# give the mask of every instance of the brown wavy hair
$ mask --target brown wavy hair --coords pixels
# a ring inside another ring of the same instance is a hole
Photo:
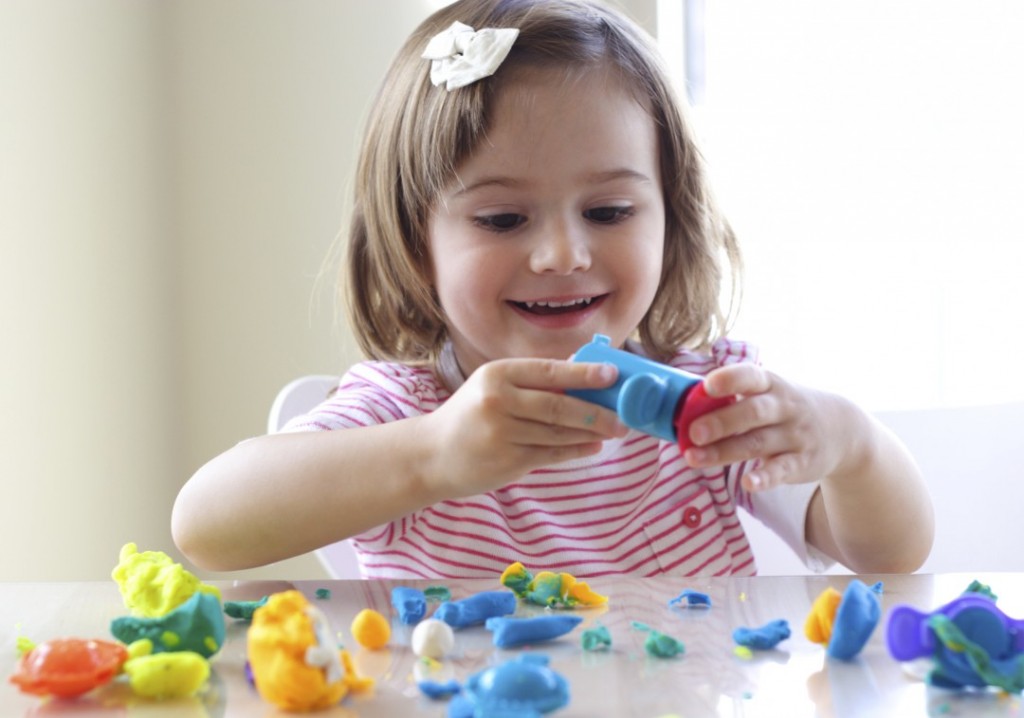
[[[701,348],[726,332],[738,303],[741,259],[734,233],[715,205],[708,186],[703,160],[650,37],[623,14],[593,0],[461,0],[431,15],[411,34],[394,60],[371,107],[359,158],[347,255],[347,296],[352,329],[363,351],[371,358],[411,362],[433,362],[447,337],[446,319],[433,288],[427,237],[428,218],[440,193],[456,178],[456,169],[470,156],[487,131],[494,100],[505,78],[519,67],[556,67],[572,73],[610,67],[619,73],[656,125],[666,217],[663,269],[655,299],[637,329],[636,336],[653,358],[667,359],[681,347]],[[420,57],[429,39],[458,20],[477,29],[511,27],[520,31],[511,51],[495,75],[450,92],[429,82],[430,62]],[[730,294],[723,308],[721,296],[725,280]]]

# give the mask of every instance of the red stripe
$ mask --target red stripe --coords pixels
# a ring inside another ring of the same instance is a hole
[[[737,505],[752,512],[752,501],[739,482],[749,463],[727,467],[706,475],[688,466],[676,444],[636,433],[615,449],[618,453],[590,465],[585,459],[537,470],[491,494],[443,502],[358,536],[357,543],[364,572],[371,576],[457,577],[501,570],[512,560],[545,564],[549,561],[575,567],[577,575],[597,576],[627,573],[649,575],[684,570],[691,573],[705,571],[717,561],[730,564],[715,573],[756,573],[755,558],[737,515]],[[312,428],[356,422],[377,423],[432,411],[451,395],[428,368],[366,361],[342,379],[344,393],[307,418]],[[714,345],[714,358],[681,351],[672,364],[698,373],[753,357],[749,346],[722,340]],[[704,522],[696,531],[682,530],[671,514],[699,495]],[[646,536],[659,517],[666,524],[656,536]],[[652,548],[656,546],[662,560],[681,554],[662,566]]]
[[[425,518],[421,523],[437,533],[478,543],[483,543],[503,547],[510,555],[537,558],[559,553],[585,554],[594,553],[605,553],[611,549],[607,545],[589,546],[577,539],[570,550],[562,543],[547,549],[538,551],[528,551],[523,546],[530,546],[540,541],[524,542],[506,533],[507,543],[497,536],[465,532],[432,525]],[[463,550],[455,544],[430,538],[418,528],[414,532],[430,544],[452,550]],[[630,542],[644,530],[640,527],[616,540],[615,544],[622,545]],[[560,538],[571,538],[562,536],[554,536],[543,540],[556,540]],[[630,555],[639,549],[635,548],[626,552],[623,556]],[[597,537],[588,535],[587,542]],[[612,536],[613,534],[604,534],[603,537]],[[475,551],[465,549],[471,553]]]

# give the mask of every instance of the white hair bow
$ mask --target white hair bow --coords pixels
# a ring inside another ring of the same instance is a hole
[[[449,91],[472,83],[493,74],[508,54],[520,30],[512,28],[486,28],[478,31],[460,22],[454,22],[449,28],[434,36],[429,42],[421,57],[432,61],[431,81],[434,86],[444,84]]]

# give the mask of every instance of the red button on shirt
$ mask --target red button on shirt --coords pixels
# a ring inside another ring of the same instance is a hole
[[[701,524],[701,512],[695,507],[692,506],[685,509],[683,515],[683,523],[688,527],[695,528]]]

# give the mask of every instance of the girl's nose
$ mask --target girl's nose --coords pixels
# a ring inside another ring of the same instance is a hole
[[[588,241],[582,229],[565,224],[558,224],[545,231],[538,237],[531,253],[530,262],[531,269],[536,273],[570,274],[579,271],[584,271],[591,266],[591,256]]]

